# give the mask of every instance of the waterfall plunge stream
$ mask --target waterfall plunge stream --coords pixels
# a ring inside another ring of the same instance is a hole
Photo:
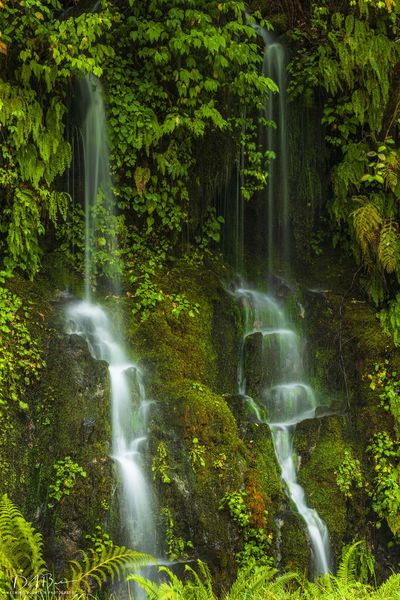
[[[294,453],[293,440],[296,425],[304,420],[315,418],[319,403],[312,389],[304,381],[304,371],[300,353],[298,336],[288,325],[287,318],[274,297],[256,290],[239,287],[234,293],[242,308],[244,316],[244,331],[238,381],[239,393],[247,398],[259,421],[267,423],[271,431],[275,452],[287,493],[306,525],[312,550],[314,576],[325,574],[330,570],[330,547],[327,526],[316,511],[307,505],[304,491],[297,480],[297,458]],[[279,96],[270,98],[265,109],[267,118],[276,122],[277,129],[269,128],[266,137],[267,149],[275,151],[276,157],[270,167],[266,204],[266,221],[263,226],[267,252],[268,274],[271,279],[278,257],[288,273],[290,260],[289,225],[289,187],[286,98],[286,64],[285,49],[272,34],[260,27],[254,26],[258,34],[262,36],[265,44],[263,72],[278,84]],[[259,377],[262,382],[261,389],[249,391],[246,379],[246,352],[248,341],[252,336],[261,347],[261,360]]]
[[[91,242],[96,230],[96,223],[92,218],[92,209],[100,192],[103,196],[104,205],[112,210],[113,201],[112,197],[105,114],[101,84],[96,78],[88,76],[80,83],[80,94],[85,116],[82,129],[84,156],[85,206],[85,300],[69,304],[67,311],[70,333],[81,335],[87,342],[90,352],[95,359],[107,361],[109,370],[111,395],[112,429],[112,457],[117,466],[119,485],[119,499],[121,514],[121,524],[127,544],[142,552],[156,554],[155,526],[153,521],[152,496],[146,479],[143,462],[143,452],[146,446],[146,416],[151,402],[147,400],[140,369],[130,360],[118,335],[115,324],[104,309],[91,301],[91,281],[94,264]],[[136,598],[145,598],[146,594],[138,588],[134,592]]]
[[[281,469],[281,476],[286,486],[288,495],[306,524],[312,549],[314,575],[317,576],[328,572],[330,567],[329,548],[329,537],[326,525],[315,510],[307,506],[304,490],[297,481],[297,468],[293,445],[295,426],[303,420],[314,418],[319,404],[313,391],[303,380],[303,369],[297,334],[288,328],[285,316],[275,299],[260,292],[238,287],[235,294],[242,307],[244,318],[244,334],[239,371],[239,394],[247,396],[246,368],[245,368],[247,341],[253,336],[261,346],[261,368],[264,375],[261,388],[258,392],[257,402],[248,396],[248,400],[259,421],[268,423],[271,431],[276,456]]]

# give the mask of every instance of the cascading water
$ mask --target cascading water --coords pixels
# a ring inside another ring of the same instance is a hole
[[[141,370],[129,360],[104,309],[88,301],[82,301],[68,305],[67,314],[70,326],[69,332],[84,337],[94,359],[106,361],[109,366],[112,418],[112,457],[117,464],[121,486],[120,492],[121,522],[129,544],[136,549],[150,553],[155,551],[155,530],[153,520],[151,494],[144,473],[142,452],[146,442],[146,418],[150,401],[146,400]]]
[[[91,282],[95,265],[91,250],[91,243],[96,230],[96,224],[92,214],[92,209],[101,193],[104,205],[111,209],[112,199],[105,112],[100,82],[91,76],[81,81],[80,90],[85,117],[82,130],[84,154],[85,206],[85,300],[68,305],[67,312],[70,332],[84,337],[94,358],[107,361],[110,375],[112,415],[112,457],[116,463],[120,485],[121,525],[128,545],[140,551],[155,554],[156,550],[155,530],[152,507],[152,495],[145,476],[143,454],[146,444],[146,416],[150,403],[146,398],[141,370],[129,358],[117,333],[115,325],[102,307],[91,302]],[[135,593],[137,598],[147,597],[137,589]]]
[[[275,152],[276,157],[270,164],[268,189],[267,187],[268,256],[269,272],[272,273],[274,268],[275,252],[279,250],[286,269],[289,263],[289,205],[287,132],[286,123],[287,119],[286,84],[286,54],[284,46],[277,42],[276,38],[263,28],[261,31],[265,44],[263,71],[271,78],[278,84],[280,94],[271,96],[266,105],[266,117],[277,124],[277,130],[271,127],[267,129],[267,148]]]
[[[93,77],[88,76],[80,82],[80,90],[81,100],[86,112],[82,128],[84,165],[85,232],[85,299],[90,299],[91,294],[92,266],[92,248],[94,229],[92,214],[92,209],[97,200],[98,193],[102,192],[109,204],[111,195],[111,185],[105,114],[102,89],[99,81]]]
[[[304,381],[304,373],[297,334],[289,327],[284,312],[275,298],[259,291],[238,287],[234,294],[242,306],[244,318],[244,333],[238,379],[239,393],[246,398],[259,420],[269,425],[277,458],[287,493],[306,525],[312,550],[314,577],[326,573],[330,570],[329,536],[326,526],[315,509],[308,507],[304,491],[297,481],[297,458],[294,453],[293,438],[296,425],[304,420],[314,418],[320,405],[312,389]],[[268,276],[271,281],[275,269],[279,267],[287,273],[290,262],[288,164],[286,110],[286,67],[285,50],[273,35],[261,28],[254,26],[265,42],[263,73],[276,81],[280,91],[278,97],[269,99],[266,108],[266,116],[277,124],[277,129],[269,128],[266,138],[267,149],[275,152],[276,156],[270,167],[266,207],[266,216],[263,227],[263,236],[267,243]],[[248,369],[251,358],[251,345],[258,347],[258,365],[256,381],[249,381],[247,376],[253,369]]]
[[[287,492],[306,524],[312,549],[315,576],[329,572],[330,563],[329,552],[329,537],[326,525],[315,510],[307,506],[304,491],[297,481],[296,459],[293,448],[293,437],[296,425],[306,419],[314,418],[319,404],[313,390],[303,382],[303,368],[299,348],[298,337],[288,326],[283,312],[274,298],[260,292],[242,288],[238,288],[235,293],[242,306],[244,317],[244,334],[239,371],[239,392],[244,396],[250,395],[249,402],[260,421],[268,423],[271,431],[276,456],[281,469],[281,476],[286,485]],[[248,341],[251,337],[256,338],[261,346],[261,367],[263,374],[261,386],[257,390],[246,382],[246,356]]]

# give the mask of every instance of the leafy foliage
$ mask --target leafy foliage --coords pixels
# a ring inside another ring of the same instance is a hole
[[[2,234],[2,250],[6,255],[5,263],[11,268],[20,267],[32,276],[38,271],[41,253],[40,241],[50,224],[57,227],[58,219],[66,219],[69,196],[56,188],[56,177],[64,173],[71,160],[71,148],[65,137],[64,117],[66,112],[65,101],[69,82],[74,75],[93,71],[101,75],[100,62],[112,53],[111,49],[103,44],[98,43],[98,39],[111,22],[108,10],[104,10],[100,13],[84,13],[76,17],[63,18],[63,5],[57,0],[33,1],[18,3],[9,3],[2,8],[2,39],[7,49],[7,57],[0,58],[2,62],[0,82],[0,124],[2,132],[2,141],[0,149],[0,188],[3,200],[3,208],[0,221],[0,230]]]
[[[194,549],[193,543],[189,540],[187,541],[175,533],[176,526],[170,510],[168,507],[164,507],[160,510],[165,526],[165,533],[166,553],[170,560],[183,560],[188,559],[190,552]]]
[[[243,549],[237,553],[236,558],[237,562],[240,567],[260,565],[268,565],[272,566],[273,560],[270,554],[270,550],[272,542],[272,534],[266,532],[265,527],[255,526],[253,520],[253,516],[246,503],[246,499],[248,495],[246,491],[236,491],[225,494],[221,500],[219,510],[228,510],[233,520],[241,528],[243,535]]]
[[[121,212],[110,225],[123,248],[118,256],[103,243],[109,236],[98,233],[92,244],[100,272],[107,275],[121,256],[139,265],[147,264],[149,247],[158,256],[161,267],[178,246],[183,232],[188,235],[186,249],[191,241],[199,244],[198,259],[209,244],[218,239],[220,222],[208,209],[214,183],[202,200],[196,170],[203,169],[203,141],[214,139],[233,156],[240,148],[243,155],[244,193],[248,197],[265,185],[267,156],[258,143],[257,128],[259,113],[269,93],[276,90],[275,84],[261,73],[261,58],[254,31],[245,18],[245,3],[238,0],[224,3],[174,0],[166,9],[153,1],[98,3],[95,11],[65,10],[60,0],[32,0],[20,4],[10,3],[2,8],[2,30],[0,96],[0,122],[3,138],[0,156],[0,188],[4,199],[0,226],[5,263],[11,268],[19,267],[33,276],[40,266],[41,240],[53,228],[60,230],[57,237],[75,265],[82,267],[81,242],[77,242],[82,216],[78,210],[72,209],[70,196],[63,192],[60,178],[71,163],[71,148],[65,133],[66,102],[72,78],[91,73],[104,76],[108,102],[116,196]],[[148,294],[138,288],[138,298],[145,310]],[[97,210],[108,233],[109,225],[99,204]],[[215,175],[214,165],[209,164],[204,171]],[[142,246],[142,254],[135,253],[135,246]],[[78,197],[75,206],[83,202]]]
[[[21,411],[26,411],[30,409],[24,398],[24,389],[38,379],[44,364],[38,342],[31,334],[28,324],[31,318],[29,307],[24,305],[22,299],[5,287],[0,286],[0,401],[0,416],[5,417],[10,403],[15,403]]]
[[[43,555],[43,542],[42,537],[22,515],[9,498],[5,494],[0,501],[0,594],[7,596],[16,593],[21,599],[27,599],[38,596],[38,588],[51,589],[52,576],[47,570]],[[91,594],[95,586],[100,589],[106,582],[121,578],[129,571],[149,563],[150,557],[125,548],[117,546],[107,541],[105,544],[101,543],[95,548],[83,553],[80,561],[74,560],[70,562],[69,570],[63,579],[63,589],[56,590],[51,596],[52,598],[68,596],[76,598],[83,598]],[[45,597],[45,592],[40,592]]]
[[[322,122],[325,127],[326,139],[332,150],[332,157],[336,164],[333,173],[334,196],[330,206],[335,242],[350,234],[352,252],[368,273],[364,286],[376,305],[391,297],[394,284],[399,281],[400,274],[398,226],[400,218],[399,209],[400,189],[399,184],[399,147],[394,141],[399,124],[400,106],[398,91],[393,76],[400,57],[400,49],[398,43],[400,6],[397,2],[375,2],[362,0],[347,3],[312,2],[309,18],[291,32],[298,49],[290,66],[291,77],[290,92],[293,99],[301,95],[311,102],[315,90],[322,94],[323,106]]]
[[[161,269],[174,253],[183,253],[200,261],[208,246],[219,239],[220,221],[209,208],[213,191],[224,170],[221,154],[237,155],[241,148],[244,156],[244,193],[249,196],[265,185],[267,156],[258,141],[257,130],[260,112],[269,93],[276,90],[275,83],[261,74],[262,60],[255,32],[245,18],[245,3],[238,1],[223,3],[174,0],[166,5],[147,0],[141,3],[117,3],[114,15],[115,25],[111,33],[115,55],[105,70],[114,173],[119,206],[126,218],[128,233],[139,253],[131,248],[127,258],[132,260],[134,276],[138,278],[137,299],[144,310],[151,309],[161,301],[160,292],[155,285],[147,253],[148,247]],[[204,147],[218,146],[217,165],[204,155]],[[193,243],[197,246],[193,256],[190,248]],[[139,270],[144,266],[146,270],[144,278]]]
[[[354,489],[361,488],[363,487],[363,478],[361,468],[361,464],[359,460],[353,457],[352,453],[348,450],[345,450],[344,454],[344,458],[342,462],[335,473],[337,485],[343,494],[350,499],[353,497]]]
[[[57,461],[53,466],[55,480],[49,487],[49,491],[48,496],[50,500],[48,506],[53,507],[54,506],[53,502],[60,502],[66,496],[70,494],[75,484],[78,475],[85,478],[87,474],[82,467],[81,467],[71,459],[68,455],[65,459]]]
[[[397,537],[400,533],[400,486],[399,482],[400,470],[400,445],[398,441],[391,438],[387,432],[383,432],[375,434],[367,449],[371,455],[373,460],[375,473],[373,495],[372,493],[373,508],[380,518],[385,518],[393,534]]]

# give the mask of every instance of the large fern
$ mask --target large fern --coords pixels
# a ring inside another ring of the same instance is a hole
[[[363,254],[368,254],[370,246],[376,240],[379,235],[379,230],[382,223],[382,218],[376,206],[365,198],[360,198],[359,196],[358,200],[365,200],[364,204],[352,212],[354,229],[356,236],[356,238],[362,250]]]
[[[122,547],[114,545],[104,546],[98,551],[91,548],[88,552],[82,552],[82,557],[80,561],[76,560],[70,561],[70,572],[66,578],[68,586],[67,591],[72,596],[91,592],[94,584],[101,588],[110,578],[112,582],[127,575],[129,570],[135,570],[139,567],[147,565],[153,560],[150,556]]]
[[[37,587],[39,579],[41,586],[47,582],[50,588],[52,579],[48,573],[46,564],[43,558],[43,542],[41,534],[36,531],[31,523],[27,522],[19,510],[5,494],[0,501],[0,598],[12,590],[17,590],[19,599],[27,600],[37,595]],[[128,572],[133,571],[153,561],[151,557],[126,548],[111,544],[102,546],[98,549],[82,552],[81,561],[76,560],[70,561],[70,572],[64,576],[65,586],[61,593],[75,599],[88,597],[94,587],[99,589],[109,580],[114,581],[126,576]],[[58,597],[55,591],[53,597]]]
[[[396,222],[392,218],[386,220],[383,224],[380,231],[380,236],[378,248],[378,257],[383,267],[387,273],[391,273],[395,271],[399,253],[399,241]]]
[[[7,563],[12,565],[15,572],[27,577],[34,575],[41,575],[45,570],[46,565],[43,556],[43,542],[41,534],[36,531],[31,524],[25,520],[21,513],[8,497],[9,496],[5,495],[0,499],[0,547]]]

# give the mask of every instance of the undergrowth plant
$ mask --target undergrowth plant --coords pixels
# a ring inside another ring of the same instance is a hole
[[[58,584],[54,583],[55,579],[48,569],[43,556],[44,551],[42,535],[28,522],[24,518],[21,513],[9,498],[5,494],[0,500],[0,598],[16,597],[26,600],[34,598],[53,599],[67,597],[78,599],[88,598],[107,583],[125,577],[128,573],[150,562],[150,557],[132,550],[109,543],[97,543],[96,547],[80,553],[80,559],[70,561],[65,573],[61,577],[57,577]]]
[[[291,572],[281,575],[272,566],[254,566],[241,568],[231,588],[219,594],[213,589],[213,581],[209,570],[205,564],[198,560],[197,571],[187,564],[185,568],[185,579],[179,579],[169,568],[160,567],[160,575],[168,579],[158,584],[139,575],[133,575],[128,578],[135,581],[146,591],[148,600],[218,600],[354,600],[386,600],[400,598],[400,574],[394,574],[378,587],[366,582],[370,579],[374,580],[374,565],[369,558],[364,543],[360,541],[345,548],[336,575],[328,574],[311,583],[298,573]]]
[[[307,17],[290,33],[296,48],[290,67],[291,80],[289,90],[292,99],[302,96],[306,102],[322,101],[322,123],[334,166],[332,177],[333,198],[329,205],[332,241],[354,255],[365,273],[362,283],[369,296],[378,307],[394,299],[394,291],[400,280],[399,200],[400,196],[400,149],[398,141],[400,110],[400,96],[395,73],[400,57],[400,48],[398,43],[400,6],[398,2],[376,2],[364,0],[355,0],[349,3],[331,2],[311,2],[311,9]],[[398,333],[397,315],[399,313],[396,300],[387,317],[382,317],[387,328]]]

